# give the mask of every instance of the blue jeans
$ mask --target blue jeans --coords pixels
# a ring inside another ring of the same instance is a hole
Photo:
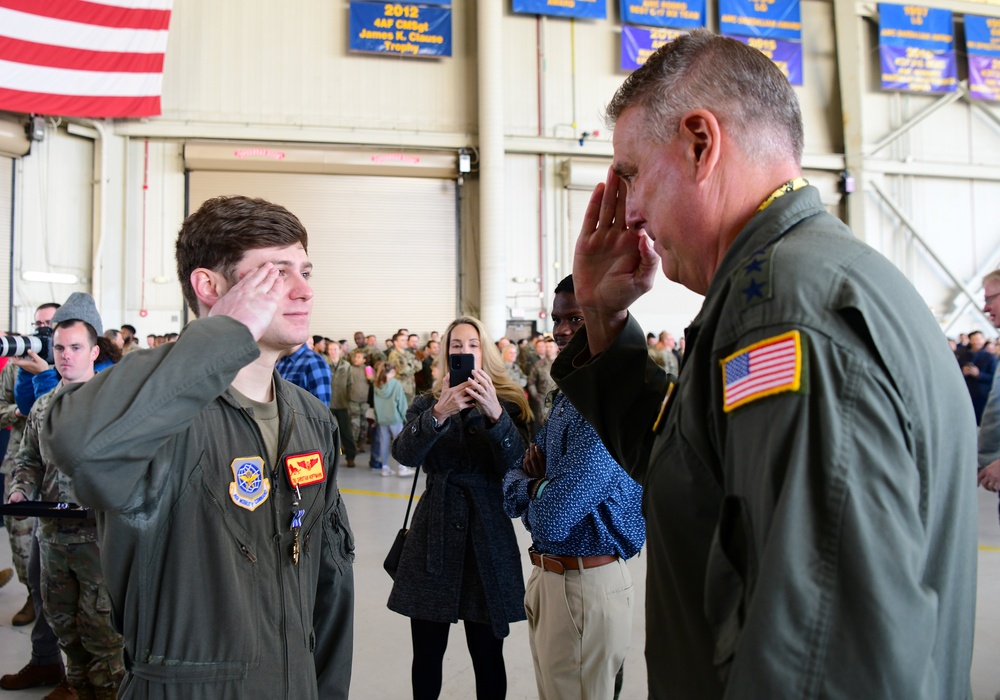
[[[403,424],[401,423],[386,425],[377,425],[378,447],[378,455],[383,468],[389,467],[390,463],[390,448],[392,440],[402,431]],[[376,453],[376,449],[373,445],[373,454]]]
[[[370,467],[376,469],[381,468],[383,464],[381,460],[381,435],[378,424],[376,425],[373,434],[371,446],[370,461]]]

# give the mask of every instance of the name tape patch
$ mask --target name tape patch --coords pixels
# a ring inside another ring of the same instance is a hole
[[[740,350],[721,361],[724,392],[723,411],[728,412],[755,400],[787,391],[799,391],[802,379],[802,341],[799,331],[791,331],[753,344]]]
[[[326,475],[321,453],[315,450],[314,452],[292,455],[285,458],[286,468],[290,484],[294,488],[322,482],[326,480]]]

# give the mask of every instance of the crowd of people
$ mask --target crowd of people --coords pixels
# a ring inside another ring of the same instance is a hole
[[[54,327],[54,368],[35,356],[13,360],[0,381],[17,405],[0,413],[21,431],[4,464],[11,508],[42,499],[83,504],[94,519],[43,511],[29,531],[12,521],[35,615],[30,662],[0,680],[3,688],[60,683],[48,698],[347,698],[353,657],[354,538],[336,479],[341,456],[348,468],[368,445],[371,466],[384,475],[427,476],[394,576],[387,607],[411,620],[413,698],[438,698],[450,626],[462,620],[480,700],[506,697],[503,643],[512,625],[526,620],[539,698],[606,698],[620,689],[635,597],[626,561],[644,547],[648,555],[645,636],[649,696],[693,699],[824,697],[969,698],[976,591],[975,423],[1000,424],[1000,403],[989,403],[996,362],[977,333],[955,358],[922,298],[900,272],[831,215],[801,172],[802,120],[795,92],[770,58],[740,42],[697,29],[659,48],[619,89],[606,110],[614,131],[614,164],[591,198],[574,253],[573,273],[554,289],[552,338],[494,342],[477,318],[462,315],[426,341],[402,328],[382,348],[361,330],[349,344],[308,334],[313,291],[307,234],[299,219],[278,204],[240,196],[212,198],[184,221],[176,245],[177,269],[185,299],[197,317],[176,340],[118,358],[88,294],[37,310],[36,322]],[[680,345],[669,333],[647,337],[629,307],[652,287],[658,270],[706,298]],[[980,429],[980,484],[1000,490],[1000,446],[985,447]],[[531,574],[525,586],[512,518],[531,533]],[[1000,272],[984,280],[987,313],[1000,324]]]

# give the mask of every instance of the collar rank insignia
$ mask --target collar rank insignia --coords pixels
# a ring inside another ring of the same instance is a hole
[[[264,463],[262,458],[258,456],[253,457],[237,458],[231,464],[234,476],[234,480],[230,485],[229,493],[234,503],[242,508],[252,511],[267,500],[270,490],[270,480],[265,476]]]
[[[289,481],[292,487],[296,489],[300,486],[306,486],[326,481],[326,475],[321,453],[315,450],[314,452],[292,455],[285,458],[286,469]]]

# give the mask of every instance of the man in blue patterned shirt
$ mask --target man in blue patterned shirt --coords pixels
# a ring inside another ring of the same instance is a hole
[[[315,396],[328,406],[330,405],[332,390],[332,377],[330,367],[323,358],[306,344],[302,344],[293,353],[279,360],[275,366],[280,376],[284,379],[304,389]]]
[[[562,394],[555,391],[548,420],[526,452],[521,464],[507,472],[504,484],[504,509],[510,517],[521,517],[534,542],[529,554],[534,567],[526,588],[525,605],[528,616],[530,642],[540,700],[562,698],[607,700],[615,695],[615,680],[630,644],[634,603],[633,583],[625,561],[636,554],[645,542],[645,524],[641,511],[642,490],[611,457],[594,429]],[[556,287],[552,311],[555,339],[561,350],[583,325],[583,315],[575,296],[572,276],[567,277]]]

